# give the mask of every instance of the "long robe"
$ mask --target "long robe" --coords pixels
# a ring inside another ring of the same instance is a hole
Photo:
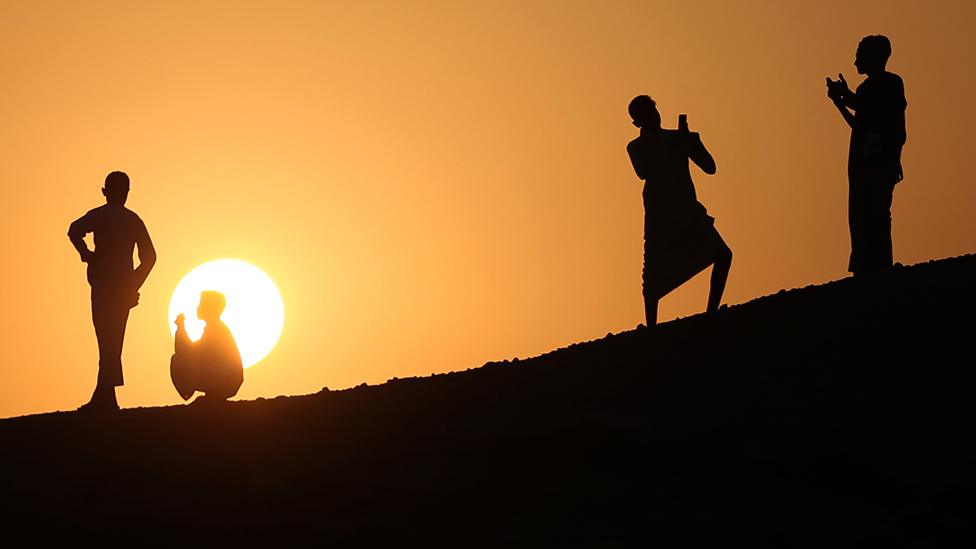
[[[902,179],[901,152],[906,140],[905,113],[907,105],[902,79],[894,73],[884,72],[861,82],[850,102],[855,114],[851,135],[848,164],[849,188],[849,224],[851,239],[851,252],[848,268],[852,273],[884,270],[893,264],[891,233],[891,206],[894,186]]]
[[[685,134],[671,130],[648,132],[642,131],[640,136],[629,143],[627,149],[636,173],[644,181],[643,198],[645,213],[643,287],[645,299],[659,299],[682,284],[713,263],[718,251],[727,247],[714,226],[714,219],[697,199],[689,168],[689,158],[708,156],[699,135],[693,132]]]

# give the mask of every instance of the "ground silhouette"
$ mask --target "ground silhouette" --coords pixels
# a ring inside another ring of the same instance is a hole
[[[308,541],[336,546],[386,544],[410,546],[734,546],[820,547],[850,544],[864,546],[965,546],[974,506],[971,467],[973,361],[972,328],[976,255],[895,268],[889,278],[863,286],[852,278],[763,297],[745,304],[574,345],[530,359],[489,363],[477,369],[303,396],[230,403],[223,407],[189,406],[131,409],[98,420],[82,413],[54,413],[0,421],[0,481],[5,532],[42,540],[64,533],[115,541]]]

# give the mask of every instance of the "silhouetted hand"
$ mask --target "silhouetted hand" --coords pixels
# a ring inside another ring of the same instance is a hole
[[[185,317],[185,315],[181,313],[176,317],[175,322],[176,326],[179,328],[184,329]]]
[[[95,256],[94,252],[86,248],[84,252],[81,253],[81,261],[85,263],[91,263]]]
[[[836,81],[832,80],[828,77],[826,78],[827,88],[827,94],[830,99],[835,102],[838,102],[842,100],[844,96],[850,94],[851,92],[843,74],[838,74],[839,80]]]
[[[687,114],[680,114],[678,120],[678,133],[680,137],[680,142],[683,149],[687,153],[693,148],[695,140],[697,139],[697,133],[690,132],[687,120]]]

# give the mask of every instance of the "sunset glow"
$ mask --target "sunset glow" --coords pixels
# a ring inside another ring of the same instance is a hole
[[[178,314],[185,314],[187,332],[192,340],[197,340],[203,333],[204,323],[196,317],[196,311],[201,291],[214,290],[223,293],[228,301],[222,319],[234,335],[245,368],[255,365],[270,353],[280,337],[284,322],[284,306],[280,295],[273,281],[257,267],[243,261],[234,259],[221,259],[202,264],[183,277],[173,293],[169,307],[170,332],[175,334],[174,320]]]
[[[665,128],[676,128],[681,113],[715,158],[714,176],[691,166],[695,192],[735,256],[722,302],[733,305],[775,292],[849,277],[848,158],[851,131],[827,96],[825,79],[842,73],[853,88],[864,80],[853,65],[857,43],[866,34],[882,33],[892,40],[888,68],[905,79],[907,136],[892,214],[894,261],[907,265],[976,251],[976,189],[967,170],[976,118],[970,55],[976,3],[939,1],[781,2],[775,0],[679,2],[312,2],[227,1],[142,3],[96,0],[89,2],[5,2],[0,11],[1,78],[0,177],[5,208],[0,252],[7,262],[0,290],[11,319],[0,354],[0,418],[74,407],[90,398],[99,362],[86,267],[65,234],[71,221],[106,202],[101,190],[107,174],[120,169],[132,180],[126,205],[144,221],[159,257],[128,317],[122,354],[125,385],[117,388],[120,407],[181,404],[170,378],[172,294],[189,271],[210,260],[236,257],[264,269],[287,304],[288,327],[275,347],[280,326],[260,329],[268,355],[249,371],[236,399],[294,395],[466,369],[506,358],[535,356],[570,344],[633,329],[645,320],[642,287],[644,228],[643,183],[636,175],[625,146],[639,134],[626,108],[638,93],[654,98]],[[711,273],[705,271],[659,301],[659,323],[703,312]],[[187,327],[195,333],[197,295],[186,297]]]

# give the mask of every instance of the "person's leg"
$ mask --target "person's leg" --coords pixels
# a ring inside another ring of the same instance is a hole
[[[716,256],[712,269],[709,293],[706,310],[710,312],[715,311],[719,308],[727,281],[732,260],[732,250],[723,242]]]
[[[90,405],[100,405],[106,401],[107,391],[105,369],[106,359],[109,355],[110,339],[108,327],[109,322],[106,318],[106,306],[103,300],[96,298],[93,294],[91,302],[92,320],[95,331],[99,355],[98,368],[96,383],[92,396],[89,402]]]
[[[645,320],[647,328],[655,326],[657,317],[658,305],[659,300],[645,295],[644,299],[645,311]]]
[[[105,330],[106,324],[104,321],[104,303],[97,299],[93,293],[91,303],[91,308],[92,320],[95,331],[99,354],[99,368],[96,379],[96,383],[90,399],[87,403],[78,408],[79,411],[95,411],[103,409],[110,406],[109,401],[107,387],[105,383],[102,365],[102,357],[107,356],[107,346],[108,338]]]
[[[119,309],[116,310],[115,324],[117,340],[117,347],[113,349],[114,356],[118,358],[114,361],[117,365],[116,375],[113,379],[113,388],[124,385],[124,379],[122,363],[121,359],[128,317],[131,309],[124,303],[119,303]]]
[[[197,388],[194,382],[193,362],[187,354],[176,354],[174,353],[171,358],[171,362],[170,366],[171,372],[171,379],[175,388],[182,399],[186,401],[192,397]]]
[[[645,235],[642,274],[642,292],[644,300],[645,318],[646,327],[650,328],[656,325],[658,314],[658,307],[660,296],[653,290],[652,275],[648,262],[649,257],[651,257],[651,251]],[[648,232],[645,227],[645,234]]]
[[[92,299],[93,322],[94,322],[99,351],[99,363],[98,380],[93,400],[110,407],[118,407],[114,387],[123,385],[123,380],[121,356],[129,309],[119,304],[117,300],[100,296]]]
[[[849,189],[848,212],[850,243],[850,250],[848,267],[848,271],[853,274],[856,273],[857,263],[857,252],[858,248],[856,218],[856,208],[859,203],[857,197],[855,190],[856,187],[854,177],[849,177]]]
[[[203,365],[198,378],[198,390],[205,393],[205,401],[216,402],[224,401],[235,396],[242,382],[242,377],[237,376],[222,365],[219,358],[210,353],[209,357],[215,362]]]
[[[195,399],[194,403],[201,403],[213,404],[221,402],[224,402],[233,395],[229,394],[226,387],[221,386],[218,384],[209,384],[205,387],[200,387],[199,389],[203,394]]]
[[[856,177],[851,189],[851,258],[849,270],[857,277],[870,276],[874,271],[874,258],[873,229],[872,196],[868,178],[865,174],[860,177]]]
[[[892,184],[871,174],[867,174],[858,180],[854,193],[854,218],[852,227],[854,266],[852,270],[857,277],[873,279],[889,270],[892,265],[891,220]]]
[[[645,314],[645,323],[648,328],[652,327],[656,324],[658,305],[658,298],[650,294],[651,283],[650,278],[650,274],[648,266],[648,258],[650,254],[647,243],[646,236],[645,238],[644,253],[643,257],[642,276],[642,292],[644,300]]]
[[[887,271],[893,264],[891,229],[891,209],[893,194],[893,184],[884,180],[876,180],[872,186],[870,201],[870,230],[872,267],[879,272]]]

